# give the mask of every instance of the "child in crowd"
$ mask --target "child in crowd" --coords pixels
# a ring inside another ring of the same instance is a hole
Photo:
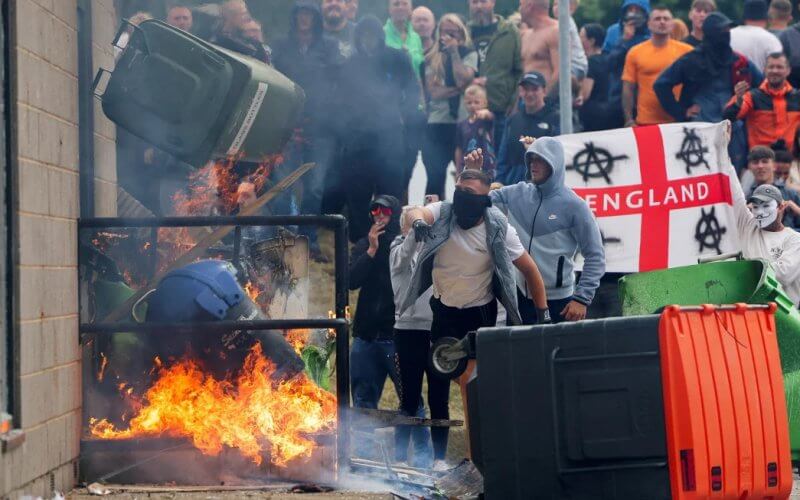
[[[494,115],[488,109],[488,103],[486,91],[482,86],[473,84],[466,88],[464,95],[464,104],[470,116],[457,124],[455,157],[456,175],[460,175],[464,168],[464,156],[472,151],[480,148],[484,153],[485,162],[483,169],[493,180],[495,176],[496,157],[493,145]]]

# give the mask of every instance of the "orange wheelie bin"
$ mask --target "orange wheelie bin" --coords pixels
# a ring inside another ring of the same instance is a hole
[[[547,325],[479,329],[476,338],[477,377],[469,383],[469,430],[474,462],[484,476],[485,499],[618,500],[783,500],[789,498],[792,482],[788,420],[775,324],[775,305],[669,306],[660,314]]]

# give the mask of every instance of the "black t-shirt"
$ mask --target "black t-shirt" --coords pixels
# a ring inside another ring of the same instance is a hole
[[[683,41],[682,39],[683,42],[688,44],[694,47],[696,47],[700,45],[702,41],[698,39],[691,34],[689,34]]]
[[[471,33],[474,47],[478,55],[478,69],[479,71],[486,58],[490,42],[497,30],[497,24],[496,22],[486,26],[472,26]]]
[[[607,56],[603,54],[596,54],[588,58],[588,68],[586,77],[594,81],[592,92],[589,98],[591,101],[604,102],[608,100],[610,67]]]
[[[621,127],[623,118],[620,102],[610,99],[610,63],[608,57],[602,53],[588,57],[588,65],[587,78],[591,78],[594,82],[592,93],[580,109],[579,114],[585,131],[591,131],[604,130]]]

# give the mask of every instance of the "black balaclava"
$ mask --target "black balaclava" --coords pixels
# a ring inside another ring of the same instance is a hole
[[[491,206],[491,198],[487,195],[481,195],[475,194],[462,190],[456,189],[453,199],[453,210],[456,218],[456,222],[462,229],[467,230],[477,225],[484,214],[486,208]]]
[[[722,70],[729,67],[733,56],[733,51],[730,45],[731,38],[729,28],[732,23],[725,15],[719,12],[713,12],[708,15],[703,24],[703,31],[704,37],[700,47],[701,51],[705,54],[705,60],[707,68],[713,75],[717,75]]]
[[[379,19],[373,15],[368,15],[361,19],[355,27],[353,36],[354,42],[354,46],[358,54],[367,57],[374,57],[380,53],[385,47],[385,33],[383,30],[383,26]],[[370,34],[377,42],[377,47],[370,51],[364,44],[363,39]]]

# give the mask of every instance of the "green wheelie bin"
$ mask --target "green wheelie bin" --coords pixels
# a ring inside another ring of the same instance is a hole
[[[96,92],[107,70],[99,70],[94,82],[95,92],[102,102],[104,112],[108,118],[124,129],[190,165],[201,166],[208,160],[233,157],[250,162],[262,162],[267,155],[280,153],[292,135],[305,100],[305,95],[301,88],[278,71],[255,59],[218,47],[160,21],[148,20],[137,26],[125,23],[116,38],[129,31],[129,38],[101,95]]]
[[[756,260],[736,260],[704,263],[695,265],[629,275],[620,279],[619,292],[624,316],[651,314],[668,305],[732,304],[736,303],[761,304],[774,302],[778,305],[775,317],[778,342],[781,358],[790,428],[792,461],[800,461],[800,312],[784,292],[774,273],[766,261]]]

